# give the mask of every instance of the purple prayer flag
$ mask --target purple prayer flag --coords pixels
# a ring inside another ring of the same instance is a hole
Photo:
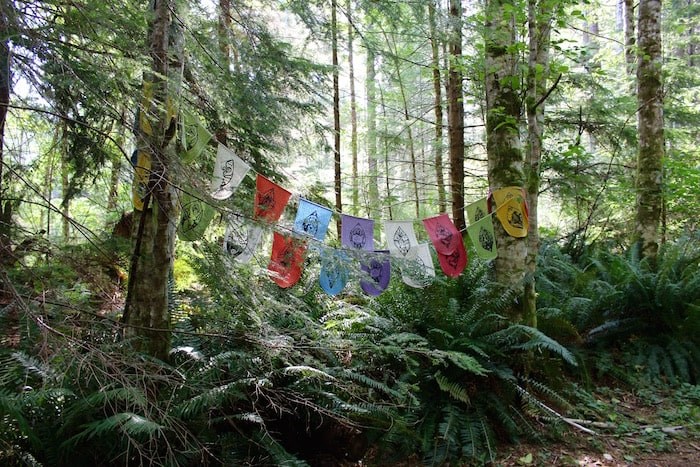
[[[374,221],[369,219],[361,218],[343,214],[341,217],[341,242],[344,247],[356,250],[374,251],[373,233],[374,229]]]
[[[365,260],[361,263],[361,270],[368,274],[370,279],[362,279],[360,283],[362,290],[367,294],[371,296],[378,296],[388,287],[390,280],[391,264],[388,250],[376,250],[373,255]]]

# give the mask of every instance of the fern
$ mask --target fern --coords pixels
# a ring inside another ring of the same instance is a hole
[[[454,399],[462,402],[470,406],[471,402],[469,396],[466,390],[463,386],[458,383],[451,381],[440,372],[437,372],[434,376],[439,388],[443,391],[447,393]]]

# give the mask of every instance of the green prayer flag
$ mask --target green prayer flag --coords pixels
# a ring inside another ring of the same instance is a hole
[[[483,198],[471,204],[466,207],[469,224],[473,224],[488,215],[488,207],[486,198]]]
[[[181,142],[183,150],[181,157],[183,163],[189,163],[199,156],[208,143],[212,136],[209,132],[201,123],[198,117],[189,112],[182,112],[183,118],[183,127],[181,133]]]
[[[198,199],[187,194],[183,194],[182,201],[182,213],[178,231],[178,237],[184,241],[195,241],[202,237],[206,229],[213,218],[216,212],[212,207]]]
[[[475,252],[481,259],[488,260],[494,259],[498,256],[496,246],[493,223],[491,215],[486,215],[466,228],[470,238],[475,248]]]

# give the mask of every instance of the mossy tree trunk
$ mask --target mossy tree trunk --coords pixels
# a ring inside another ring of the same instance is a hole
[[[512,3],[505,0],[488,0],[486,6],[485,51],[486,119],[487,150],[489,187],[493,191],[510,186],[524,187],[523,156],[519,131],[521,107],[519,62],[516,47],[516,26],[513,12],[517,9]],[[495,280],[506,287],[516,287],[523,283],[526,271],[527,239],[510,237],[499,222],[495,220],[494,224],[498,256],[494,261]],[[511,320],[517,322],[522,321],[522,306],[513,306]]]
[[[152,70],[144,75],[144,89],[152,86],[152,99],[144,99],[145,107],[138,110],[145,115],[143,119],[137,119],[136,138],[138,149],[148,155],[151,161],[151,170],[147,186],[149,194],[144,204],[144,210],[135,212],[136,247],[129,277],[130,283],[125,312],[126,335],[134,338],[136,348],[160,359],[166,359],[169,353],[171,336],[168,300],[168,284],[173,264],[175,237],[179,213],[179,207],[175,166],[175,136],[177,125],[177,113],[176,106],[182,79],[183,57],[183,30],[174,14],[177,10],[175,0],[154,0],[150,3],[149,26],[149,41]]]
[[[638,123],[639,145],[636,186],[637,193],[636,212],[636,236],[641,245],[641,251],[644,256],[652,258],[656,257],[659,243],[659,225],[661,216],[663,199],[662,190],[662,168],[664,152],[664,136],[661,41],[661,0],[643,0],[639,2],[638,23],[638,64],[637,69],[638,95]]]
[[[466,227],[464,195],[464,157],[465,153],[464,138],[464,115],[463,92],[461,67],[458,63],[462,53],[462,12],[460,0],[450,0],[449,13],[451,25],[449,39],[449,63],[447,83],[448,115],[448,128],[450,171],[451,202],[453,222],[463,235],[466,235]]]
[[[525,168],[527,201],[529,206],[529,223],[526,265],[527,269],[527,277],[524,294],[524,322],[536,328],[537,322],[535,275],[536,263],[539,247],[538,218],[538,199],[540,184],[540,166],[544,123],[545,97],[549,75],[549,52],[553,3],[552,0],[528,0],[528,17],[529,41],[526,101],[527,127],[528,126],[526,164]]]

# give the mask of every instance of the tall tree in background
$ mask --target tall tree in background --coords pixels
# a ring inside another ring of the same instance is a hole
[[[365,40],[366,50],[366,76],[365,80],[366,96],[366,149],[368,165],[368,187],[367,192],[368,204],[367,215],[372,218],[376,217],[380,214],[379,207],[379,185],[377,133],[377,102],[376,71],[375,64],[376,58],[373,45]],[[373,17],[372,12],[368,12],[367,17],[369,21],[368,27],[372,27]]]
[[[450,7],[449,14],[450,18],[449,49],[449,63],[447,89],[448,109],[448,128],[450,168],[450,177],[452,216],[456,227],[466,236],[466,227],[464,193],[464,156],[465,152],[464,139],[464,110],[462,84],[463,77],[459,62],[462,52],[462,9],[460,0],[450,0]]]
[[[4,156],[5,138],[5,124],[8,111],[8,106],[10,102],[11,83],[10,66],[10,45],[8,32],[10,23],[11,2],[3,0],[0,4],[0,29],[2,36],[0,39],[0,253],[7,254],[2,250],[9,247],[9,230],[12,214],[12,203],[5,198],[7,190],[7,185],[4,167],[5,160]]]
[[[631,76],[634,72],[635,54],[635,34],[634,11],[635,4],[634,0],[624,0],[624,20],[625,54],[625,60],[627,73]]]
[[[339,72],[338,49],[338,41],[337,34],[338,30],[337,19],[337,0],[332,0],[331,5],[331,28],[333,79],[333,107],[334,135],[334,144],[333,148],[334,154],[334,167],[335,208],[337,212],[342,212],[342,177],[340,143],[340,134],[341,130],[340,123]],[[341,225],[339,217],[336,223],[338,239],[341,235]]]
[[[348,34],[348,57],[349,75],[350,97],[351,143],[350,141],[352,164],[352,211],[354,215],[358,215],[359,205],[359,183],[358,160],[358,140],[357,117],[357,111],[355,85],[353,43],[354,38],[353,29],[354,27],[352,13],[352,0],[348,0],[347,4]]]
[[[515,13],[517,9],[511,0],[488,0],[486,4],[485,54],[486,128],[489,187],[492,191],[511,186],[524,187],[523,154],[520,141],[519,128],[521,110],[519,61],[516,46],[516,30]],[[495,231],[498,256],[494,261],[494,269],[495,279],[504,286],[513,287],[522,283],[525,276],[525,263],[527,252],[527,239],[510,237],[500,224],[495,222]],[[513,309],[512,320],[522,321],[522,310]]]
[[[442,154],[443,146],[443,122],[441,82],[439,46],[439,42],[437,34],[436,15],[437,3],[435,0],[431,0],[428,6],[428,13],[431,49],[431,62],[434,93],[435,135],[433,146],[434,162],[436,174],[436,188],[438,192],[438,208],[441,213],[447,212],[447,207],[444,183],[444,171]]]
[[[131,270],[129,276],[129,288],[124,315],[127,326],[127,336],[136,337],[135,346],[160,360],[167,358],[170,347],[170,320],[168,302],[168,284],[173,265],[175,236],[179,213],[179,197],[176,188],[177,183],[174,167],[176,158],[175,139],[177,124],[176,104],[182,79],[184,46],[183,29],[175,18],[176,0],[153,0],[149,6],[149,39],[151,70],[144,74],[144,107],[139,109],[141,117],[137,119],[136,132],[137,150],[150,160],[150,171],[143,211],[135,213],[136,236]]]
[[[658,250],[659,240],[659,225],[661,216],[663,196],[662,189],[662,168],[664,152],[664,137],[661,42],[661,0],[641,0],[639,4],[638,21],[638,56],[637,79],[639,150],[637,160],[637,174],[636,183],[637,195],[636,218],[636,232],[644,256],[655,258]]]
[[[538,201],[540,185],[540,164],[542,156],[542,141],[543,135],[545,102],[549,73],[549,48],[550,44],[553,0],[528,0],[528,68],[526,84],[526,111],[528,132],[527,136],[526,171],[526,189],[529,208],[528,248],[526,261],[527,271],[527,279],[525,284],[524,319],[526,324],[536,326],[537,317],[536,308],[536,293],[534,277],[539,246]]]

